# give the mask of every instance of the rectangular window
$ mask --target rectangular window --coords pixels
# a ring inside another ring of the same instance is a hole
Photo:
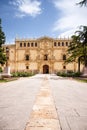
[[[44,60],[48,60],[48,55],[44,55]]]
[[[63,69],[66,69],[66,66],[63,66]]]
[[[66,55],[63,55],[63,60],[66,60]]]
[[[26,60],[29,60],[29,55],[26,55]]]

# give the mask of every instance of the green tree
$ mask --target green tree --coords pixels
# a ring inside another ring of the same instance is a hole
[[[70,45],[68,49],[68,57],[66,61],[65,62],[67,63],[72,62],[76,62],[77,60],[78,64],[78,71],[80,71],[80,62],[82,62],[86,68],[87,66],[87,26],[80,26],[79,30],[80,28],[80,30],[75,32],[75,35],[72,36],[72,40]]]
[[[0,63],[1,65],[5,64],[6,60],[6,55],[4,54],[4,50],[2,46],[4,43],[5,45],[5,35],[3,31],[2,32],[1,20],[0,18]]]

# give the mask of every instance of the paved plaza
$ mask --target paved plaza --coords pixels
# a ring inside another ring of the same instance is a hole
[[[0,83],[0,130],[87,130],[87,83],[84,83],[80,82],[70,79],[62,78],[55,75],[51,75],[39,74],[29,78],[21,78],[18,80],[6,83]]]

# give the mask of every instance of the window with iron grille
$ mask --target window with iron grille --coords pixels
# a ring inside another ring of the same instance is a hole
[[[66,60],[66,55],[64,53],[63,58],[63,60]]]
[[[29,55],[26,55],[26,60],[29,60]]]

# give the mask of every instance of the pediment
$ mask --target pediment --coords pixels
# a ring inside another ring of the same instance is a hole
[[[50,37],[46,36],[44,36],[39,38],[36,40],[45,41],[53,41],[54,39]]]

